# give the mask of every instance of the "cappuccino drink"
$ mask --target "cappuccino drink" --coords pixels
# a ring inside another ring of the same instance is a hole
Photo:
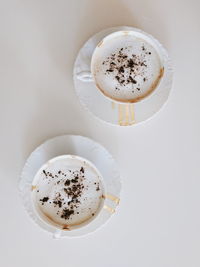
[[[102,40],[96,48],[92,57],[91,70],[94,81],[99,90],[107,97],[116,101],[128,103],[133,103],[139,101],[152,93],[156,88],[162,77],[164,70],[162,65],[162,61],[156,49],[150,40],[146,36],[141,33],[130,31],[119,31],[121,32],[116,32],[109,35]]]
[[[33,187],[32,196],[33,204],[40,218],[44,221],[60,229],[69,230],[85,225],[95,218],[98,214],[102,207],[104,199],[104,190],[101,175],[93,164],[86,160],[77,156],[65,155],[54,158],[46,163],[37,173],[34,179],[32,189]]]

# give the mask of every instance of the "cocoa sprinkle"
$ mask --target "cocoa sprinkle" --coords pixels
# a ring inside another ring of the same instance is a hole
[[[102,64],[106,66],[105,74],[110,75],[114,72],[114,79],[121,85],[125,86],[130,84],[138,86],[137,87],[138,92],[140,89],[140,85],[138,81],[137,80],[137,76],[141,76],[145,82],[147,79],[145,76],[145,69],[148,67],[145,58],[146,55],[150,56],[151,52],[146,51],[146,49],[144,45],[142,45],[141,49],[141,53],[140,55],[136,55],[132,54],[131,56],[127,53],[130,52],[129,47],[122,48],[118,49],[116,53],[112,54],[103,61]],[[116,90],[119,90],[119,88],[115,86]]]

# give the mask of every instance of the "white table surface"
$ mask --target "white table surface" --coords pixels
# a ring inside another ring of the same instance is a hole
[[[200,89],[199,85],[200,41],[199,29],[200,25],[200,0],[148,0],[72,0],[4,0],[0,0],[0,116],[1,128],[0,151],[0,266],[5,267],[52,267],[56,266],[63,267],[122,267],[200,267],[200,207]],[[51,238],[29,220],[28,216],[22,206],[17,187],[21,170],[28,155],[40,144],[48,138],[65,133],[86,135],[101,143],[113,154],[119,165],[123,181],[123,190],[120,208],[107,225],[95,233],[84,238],[55,240]],[[173,89],[166,105],[159,113],[146,123],[127,128],[111,126],[96,119],[80,106],[73,87],[72,74],[74,60],[82,44],[93,34],[105,28],[118,25],[125,25],[138,27],[151,34],[161,41],[168,50],[174,63],[175,71]]]

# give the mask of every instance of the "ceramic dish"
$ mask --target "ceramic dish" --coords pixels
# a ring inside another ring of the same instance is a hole
[[[59,136],[46,141],[33,151],[27,160],[23,169],[19,185],[20,192],[24,206],[33,221],[44,230],[56,237],[76,237],[88,234],[96,230],[106,223],[111,216],[115,212],[120,199],[120,193],[121,187],[120,176],[113,158],[104,147],[90,139],[85,137],[72,135],[65,135],[63,136]],[[39,169],[48,161],[60,155],[75,155],[84,158],[93,164],[98,170],[103,178],[103,181],[105,189],[105,198],[103,207],[96,218],[86,225],[77,229],[69,231],[57,229],[51,225],[46,223],[36,214],[32,200],[31,194],[33,189],[32,187],[34,178]]]
[[[98,118],[111,124],[123,126],[130,126],[146,120],[150,118],[159,111],[167,99],[172,85],[172,69],[170,60],[168,54],[161,44],[155,38],[139,29],[123,26],[125,27],[117,27],[105,29],[91,37],[82,47],[79,52],[74,65],[74,82],[76,93],[81,104],[89,111]],[[96,87],[94,81],[90,78],[91,68],[91,61],[93,53],[98,44],[108,35],[118,31],[133,31],[146,36],[151,42],[161,57],[164,70],[162,78],[160,82],[152,94],[138,102],[134,103],[118,103],[104,96]]]

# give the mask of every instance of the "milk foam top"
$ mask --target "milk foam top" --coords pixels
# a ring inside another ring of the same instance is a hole
[[[95,217],[101,209],[103,201],[103,195],[104,191],[101,176],[97,169],[88,161],[76,156],[65,155],[57,157],[51,160],[39,170],[34,179],[32,197],[34,205],[40,217],[49,223],[63,229],[70,229],[71,226],[78,227],[82,224],[87,223]]]
[[[105,37],[95,50],[92,59],[91,69],[97,86],[106,96],[120,102],[137,102],[150,94],[157,86],[163,74],[163,70],[162,61],[156,49],[148,38],[142,34],[134,31],[130,31],[128,32],[116,32]]]

